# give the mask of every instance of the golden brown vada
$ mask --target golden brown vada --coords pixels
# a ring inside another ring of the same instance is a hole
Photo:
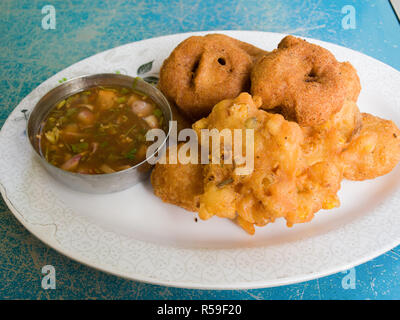
[[[280,43],[277,49],[259,59],[255,64],[251,73],[251,93],[261,97],[263,101],[262,109],[271,109],[279,107],[286,119],[296,121],[302,126],[311,126],[320,125],[328,120],[332,115],[340,110],[347,96],[354,101],[358,96],[359,78],[350,64],[341,65],[329,51],[319,46],[292,36],[287,36]]]
[[[266,52],[251,45],[222,34],[209,34],[205,36],[193,36],[180,43],[162,65],[160,72],[159,88],[184,114],[193,120],[197,120],[209,114],[214,105],[224,99],[236,97],[240,92],[248,90],[250,86],[249,80],[251,67],[258,57]]]
[[[352,65],[351,63],[347,62],[343,62],[341,63],[340,64],[340,73],[343,80],[346,91],[346,98],[354,102],[357,102],[361,89],[360,79],[359,78],[356,70]]]

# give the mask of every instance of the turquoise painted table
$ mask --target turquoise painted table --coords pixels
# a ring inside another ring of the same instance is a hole
[[[270,31],[295,34],[333,42],[360,51],[378,59],[400,70],[400,26],[388,1],[353,1],[349,0],[331,1],[298,0],[294,1],[239,0],[201,1],[166,0],[162,1],[85,1],[77,0],[63,1],[1,0],[0,6],[0,120],[2,124],[21,99],[47,78],[77,61],[101,51],[130,42],[162,35],[191,31],[233,29]],[[350,271],[311,281],[282,287],[252,290],[227,291],[191,290],[163,287],[125,280],[91,269],[62,256],[33,237],[19,224],[1,199],[0,204],[0,298],[51,299],[252,299],[400,299],[400,246],[381,256]],[[41,268],[49,263],[57,269],[57,289],[44,291],[41,286]],[[56,12],[56,29],[42,29],[42,8],[46,5],[53,5]],[[342,20],[348,13],[346,5],[351,5],[355,10],[355,29],[343,28]],[[355,276],[355,289],[345,281]]]

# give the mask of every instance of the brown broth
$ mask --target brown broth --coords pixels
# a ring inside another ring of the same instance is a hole
[[[150,98],[141,93],[125,87],[111,86],[113,87],[95,87],[73,95],[55,105],[49,113],[42,124],[38,136],[41,155],[50,163],[64,170],[88,174],[96,174],[111,173],[123,170],[133,166],[145,159],[147,148],[151,142],[146,142],[145,135],[150,128],[158,128],[165,129],[163,113]]]

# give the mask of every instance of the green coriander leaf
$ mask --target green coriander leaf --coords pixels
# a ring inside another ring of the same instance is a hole
[[[153,112],[156,117],[159,118],[163,115],[163,112],[159,109],[158,108],[153,111]]]

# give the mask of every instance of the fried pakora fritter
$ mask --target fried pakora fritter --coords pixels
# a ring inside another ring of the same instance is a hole
[[[246,129],[254,129],[254,170],[249,175],[240,175],[236,172],[241,166],[236,165],[235,161],[231,164],[199,164],[197,172],[194,165],[162,165],[157,164],[152,174],[152,182],[156,195],[160,195],[163,200],[175,204],[182,198],[190,201],[185,203],[185,207],[198,212],[201,219],[207,219],[215,215],[219,217],[233,219],[249,233],[254,233],[254,226],[262,226],[281,217],[286,219],[288,225],[309,221],[318,210],[332,208],[339,204],[336,194],[339,188],[342,177],[341,170],[327,159],[308,165],[309,158],[303,154],[303,146],[305,142],[305,135],[302,129],[297,123],[285,120],[282,115],[269,113],[259,108],[261,100],[257,98],[253,100],[249,94],[243,92],[235,99],[222,101],[215,106],[209,117],[201,119],[192,126],[199,135],[202,129],[243,129],[243,145],[246,144],[244,133]],[[221,139],[220,152],[221,159],[225,149],[235,153],[235,145],[225,145]],[[191,192],[191,197],[186,197],[190,182],[196,185],[196,192]],[[163,174],[168,175],[166,179],[158,177]],[[190,176],[180,175],[183,171]],[[195,171],[197,178],[192,178]],[[202,181],[202,189],[198,181]],[[202,174],[202,180],[198,179]]]
[[[297,123],[285,120],[282,115],[269,113],[259,108],[261,100],[243,92],[235,99],[224,100],[217,104],[209,116],[196,122],[192,127],[200,137],[201,129],[243,129],[243,138],[245,129],[254,129],[254,170],[248,175],[237,175],[238,167],[234,161],[230,164],[157,164],[151,178],[155,194],[165,201],[199,213],[200,219],[208,219],[214,216],[231,219],[235,221],[250,234],[255,233],[255,226],[263,226],[274,221],[278,218],[285,218],[288,226],[310,221],[319,210],[336,208],[340,203],[337,194],[343,177],[354,180],[361,180],[375,177],[389,172],[400,161],[400,130],[390,121],[383,120],[368,114],[362,114],[362,119],[356,104],[348,99],[339,113],[335,114],[323,125],[312,127],[300,127]],[[218,152],[221,160],[226,149],[235,152],[235,146],[221,140]]]
[[[240,92],[248,90],[250,86],[250,71],[254,62],[258,57],[266,52],[251,45],[222,34],[211,34],[204,36],[193,36],[185,40],[176,47],[171,54],[164,62],[160,71],[159,88],[186,116],[193,120],[197,120],[209,114],[214,105],[224,99],[236,97]]]
[[[167,160],[165,164],[157,163],[151,174],[151,181],[155,195],[162,199],[165,202],[177,205],[190,211],[198,211],[199,205],[199,198],[203,191],[203,179],[202,166],[190,163],[186,164],[176,163],[178,164],[170,164]],[[169,158],[169,151],[168,149],[164,157]],[[182,145],[181,143],[177,148],[179,149]]]
[[[341,153],[349,144],[351,140],[359,131],[362,125],[361,114],[355,102],[347,99],[339,112],[331,116],[330,119],[321,125],[308,127],[301,127],[305,137],[305,141],[302,146],[304,157],[306,157],[308,165],[312,165],[315,163],[329,159],[333,160],[337,158]]]
[[[337,61],[331,52],[317,45],[309,43],[304,40],[291,36],[287,36],[280,43],[277,49],[259,59],[254,66],[251,73],[251,93],[261,97],[263,101],[262,108],[267,110],[279,107],[286,119],[295,121],[302,126],[311,126],[320,125],[328,120],[331,116],[339,111],[347,98],[354,101],[357,99],[360,88],[359,80],[354,68],[348,63],[342,64]]]
[[[351,142],[342,155],[342,161],[344,165],[344,178],[351,180],[361,180],[372,179],[390,172],[397,164],[400,160],[400,130],[392,121],[383,119],[363,112],[362,117],[362,127],[358,135]]]

